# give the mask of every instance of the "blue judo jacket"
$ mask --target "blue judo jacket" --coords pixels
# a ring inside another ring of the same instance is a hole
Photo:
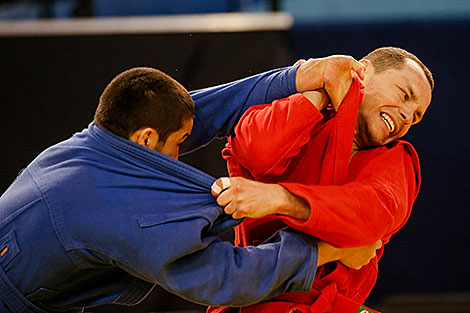
[[[236,221],[225,215],[210,193],[210,187],[215,178],[176,160],[115,135],[91,123],[88,128],[70,138],[44,151],[21,173],[0,199],[0,312],[44,312],[83,311],[83,308],[106,303],[135,304],[144,298],[156,284],[188,300],[202,304],[240,306],[247,305],[286,291],[302,292],[310,289],[316,271],[317,253],[315,243],[310,237],[289,229],[279,232],[262,246],[239,248],[220,240],[216,235],[235,225]],[[208,142],[214,137],[228,135],[248,104],[258,104],[292,93],[295,76],[295,67],[272,71],[229,84],[192,93],[196,106],[195,126],[189,141],[183,149],[190,151]]]

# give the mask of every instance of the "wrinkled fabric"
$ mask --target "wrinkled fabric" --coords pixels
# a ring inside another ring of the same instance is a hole
[[[164,155],[117,136],[95,125],[90,125],[87,129],[69,139],[46,150],[29,165],[1,198],[2,238],[8,238],[8,250],[3,256],[7,261],[1,266],[15,286],[34,303],[39,303],[47,307],[74,309],[108,302],[130,304],[138,302],[157,284],[174,293],[199,303],[244,305],[291,289],[307,290],[313,279],[316,266],[316,252],[314,242],[309,238],[286,229],[277,234],[262,249],[238,248],[217,238],[214,229],[224,231],[239,222],[226,217],[210,193],[210,187],[215,178]],[[250,284],[246,287],[246,277],[250,277]],[[295,253],[299,249],[305,250],[302,254]]]
[[[10,312],[21,306],[36,311],[80,312],[86,307],[107,303],[135,304],[145,297],[156,284],[186,299],[203,304],[228,305],[246,305],[286,291],[307,291],[312,283],[316,268],[317,256],[315,241],[310,237],[288,228],[281,230],[260,248],[239,248],[218,239],[216,235],[239,222],[225,215],[210,193],[210,186],[216,179],[187,165],[113,134],[91,123],[88,128],[70,138],[46,150],[24,169],[0,199],[0,269],[14,288],[1,286],[5,291],[0,306],[10,303]],[[193,150],[215,137],[230,133],[238,119],[250,104],[261,103],[274,97],[286,96],[295,90],[295,67],[273,71],[221,86],[193,92],[196,108],[196,124],[185,151]],[[15,293],[22,297],[13,299]]]
[[[187,140],[181,145],[181,153],[187,153],[207,144],[214,138],[222,138],[231,134],[235,125],[243,114],[250,106],[267,103],[286,97],[297,92],[295,82],[298,66],[293,66],[269,71],[236,81],[217,86],[194,91],[190,92],[195,104],[196,110],[194,121],[193,131]]]
[[[241,119],[223,152],[231,176],[240,176],[268,183],[279,183],[292,193],[306,200],[311,208],[310,218],[306,221],[278,215],[272,215],[257,219],[246,218],[242,224],[236,227],[236,243],[241,246],[259,243],[275,231],[287,225],[312,235],[338,247],[351,247],[371,244],[381,239],[385,245],[390,239],[407,221],[420,184],[419,162],[416,153],[409,143],[401,141],[385,146],[361,150],[350,160],[352,143],[358,107],[362,101],[363,87],[359,80],[355,79],[337,114],[330,108],[321,112],[306,98],[299,94],[268,104],[256,106],[249,109]],[[289,312],[296,306],[302,307],[301,312],[322,312],[355,313],[369,294],[376,281],[379,260],[383,252],[383,246],[370,263],[359,270],[350,269],[338,262],[327,264],[319,269],[311,291],[303,294],[286,293],[266,302],[242,309],[241,312]]]

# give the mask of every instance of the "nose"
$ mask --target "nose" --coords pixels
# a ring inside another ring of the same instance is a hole
[[[405,124],[410,124],[413,122],[413,118],[415,109],[414,106],[408,105],[407,106],[403,106],[399,109],[399,113]]]

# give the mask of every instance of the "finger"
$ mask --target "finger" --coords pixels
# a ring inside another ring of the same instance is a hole
[[[341,104],[343,100],[346,96],[349,89],[344,89],[346,90],[342,90],[329,94],[329,96],[333,105],[333,107],[337,113]]]
[[[235,213],[236,211],[236,204],[235,204],[232,202],[230,203],[224,207],[224,212],[229,215],[231,215]]]
[[[214,197],[218,197],[219,196],[221,191],[222,191],[222,184],[219,178],[212,184],[211,189],[211,193]]]
[[[220,193],[220,194],[217,198],[217,202],[220,206],[225,207],[225,206],[229,205],[230,202],[232,202],[232,193],[230,189],[225,191]]]
[[[299,59],[294,65],[294,66],[305,63],[306,62],[308,62],[304,59]]]
[[[359,270],[364,266],[368,264],[368,262],[364,264],[358,264],[351,267],[355,270]]]
[[[214,197],[218,197],[222,191],[231,187],[231,183],[230,178],[226,177],[221,177],[214,182],[211,187],[211,192]]]
[[[382,244],[382,240],[378,240],[376,243],[376,249],[380,249],[381,248],[383,243]]]
[[[237,209],[232,215],[232,218],[236,219],[240,219],[245,217],[245,215],[240,213]]]
[[[355,60],[353,60],[351,64],[351,67],[353,71],[357,73],[357,74],[361,80],[364,80],[364,74],[366,67],[361,63]]]

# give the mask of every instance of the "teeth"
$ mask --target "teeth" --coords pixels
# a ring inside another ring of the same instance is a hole
[[[395,126],[393,121],[388,114],[387,114],[383,112],[379,114],[385,122],[388,127],[390,132],[393,132],[395,130]]]

